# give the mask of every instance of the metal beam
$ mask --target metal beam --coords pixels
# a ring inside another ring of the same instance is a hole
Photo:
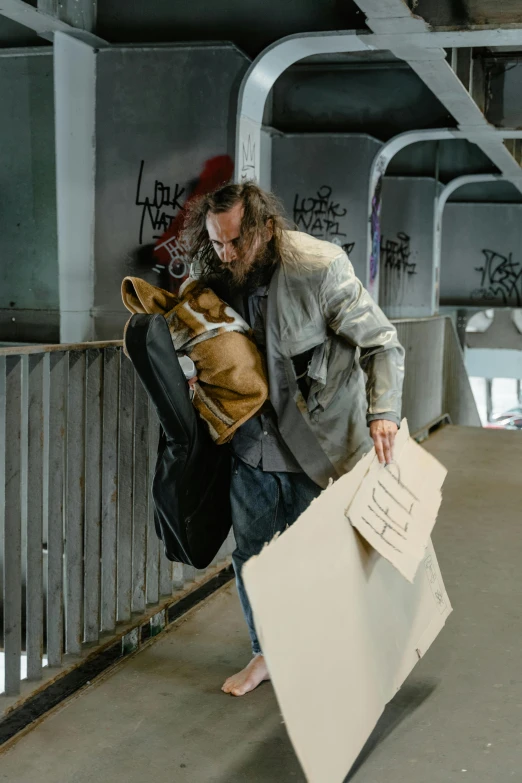
[[[356,0],[357,5],[365,12],[372,33],[319,33],[291,36],[273,44],[256,59],[244,78],[239,95],[236,158],[236,177],[239,181],[259,177],[262,118],[266,100],[277,78],[292,64],[310,55],[326,53],[387,50],[407,63],[455,118],[459,128],[403,134],[390,142],[374,162],[371,174],[368,231],[369,264],[367,285],[373,296],[377,298],[380,248],[380,184],[389,161],[397,151],[408,144],[423,140],[462,138],[476,144],[499,169],[503,178],[508,178],[522,193],[522,170],[503,142],[504,138],[517,138],[519,132],[501,132],[489,124],[475,100],[446,60],[446,48],[522,45],[522,29],[432,32],[423,20],[413,16],[403,0]],[[467,86],[472,88],[470,73]]]
[[[522,169],[501,142],[506,139],[522,139],[522,130],[498,129],[488,125],[484,128],[454,129],[427,129],[407,132],[397,135],[384,144],[374,158],[370,171],[367,229],[368,233],[367,244],[368,251],[367,266],[367,288],[377,301],[379,294],[379,267],[380,235],[379,221],[381,206],[381,184],[389,163],[398,152],[413,144],[431,141],[446,141],[456,139],[466,140],[479,146],[504,173],[491,175],[472,175],[454,180],[450,184],[463,180],[456,187],[473,182],[508,180],[522,192]],[[434,251],[434,264],[437,264],[437,252]],[[438,223],[436,218],[434,236],[436,235]],[[446,197],[451,196],[451,190]]]
[[[415,23],[415,31],[400,36],[400,21],[404,14],[405,3],[401,0],[385,0],[387,19],[378,0],[355,0],[356,4],[366,14],[368,27],[379,35],[388,33],[392,39],[389,50],[408,64],[457,121],[460,131],[465,133],[467,138],[478,146],[500,170],[502,178],[509,179],[522,194],[522,169],[517,161],[506,147],[502,136],[490,126],[471,94],[471,58],[466,79],[468,89],[445,59],[445,52],[443,48],[420,50],[413,40],[414,35],[427,35],[434,41],[429,26],[422,20],[410,14],[410,20]],[[376,240],[379,236],[380,192],[378,183],[372,195],[369,230],[371,238],[369,258],[369,287],[371,294],[378,295],[379,250]],[[435,313],[438,305],[441,231],[441,217],[436,214],[434,230],[434,252],[432,260],[434,278],[432,308]],[[393,39],[398,40],[398,45],[393,44]]]
[[[367,242],[367,274],[366,284],[369,292],[377,302],[379,298],[379,271],[380,249],[380,218],[382,202],[382,182],[389,164],[395,155],[403,149],[415,143],[456,139],[466,139],[465,135],[457,129],[429,129],[405,132],[394,137],[384,144],[374,158],[370,171],[368,198]]]
[[[338,33],[300,34],[289,36],[276,42],[263,51],[250,66],[241,84],[238,101],[238,116],[236,136],[236,180],[241,181],[260,178],[261,133],[264,110],[268,96],[274,84],[281,74],[297,61],[312,55],[345,52],[371,51],[372,47],[362,41],[355,31]]]
[[[96,50],[71,36],[57,32],[54,48],[54,76],[58,244],[60,331],[62,341],[80,342],[95,339],[92,312],[94,301],[94,237],[95,215],[96,129]],[[80,147],[83,151],[80,156],[75,153]]]
[[[17,23],[34,30],[37,34],[46,39],[52,41],[56,32],[64,32],[82,40],[92,46],[98,48],[107,46],[107,42],[87,31],[81,30],[62,20],[29,5],[21,0],[0,0],[0,15],[4,16]]]
[[[345,32],[298,34],[285,37],[266,48],[254,61],[249,68],[242,82],[239,97],[239,112],[255,122],[262,122],[265,102],[276,80],[290,67],[301,59],[318,54],[332,54],[346,52],[372,51],[378,48],[372,44],[374,36],[361,36],[354,30]]]
[[[510,42],[516,40],[522,47],[522,29],[508,30],[466,31],[462,33],[430,33],[423,21],[412,17],[415,32],[401,33],[394,32],[405,22],[405,4],[400,0],[356,0],[363,11],[372,8],[378,20],[379,32],[386,28],[385,10],[395,6],[396,13],[390,20],[391,34],[341,33],[317,33],[289,36],[268,47],[252,64],[243,80],[239,94],[236,157],[236,180],[259,179],[262,118],[266,101],[277,78],[292,64],[310,55],[326,53],[389,50],[408,63],[456,119],[460,126],[456,129],[438,129],[434,131],[412,131],[392,139],[381,151],[372,168],[369,195],[368,248],[369,261],[367,285],[373,296],[378,298],[380,194],[378,186],[389,161],[398,150],[416,141],[457,138],[466,139],[478,146],[510,181],[522,192],[522,169],[503,143],[504,138],[520,138],[520,131],[500,131],[488,123],[474,100],[445,59],[446,55],[441,46],[455,46],[486,45],[487,38],[500,40],[503,33],[509,33]],[[370,27],[378,23],[369,18]]]
[[[38,10],[44,13],[69,24],[74,27],[94,34],[96,30],[97,12],[97,0],[38,0],[37,6]]]
[[[493,182],[506,181],[506,177],[496,174],[483,174],[481,175],[468,175],[455,178],[446,185],[435,200],[434,217],[433,244],[432,264],[433,274],[433,283],[432,290],[433,294],[432,309],[434,315],[438,310],[440,295],[440,274],[442,251],[442,229],[444,209],[449,198],[456,190],[466,185]]]
[[[239,98],[239,106],[240,114],[256,122],[262,122],[264,104],[275,82],[283,72],[297,62],[309,56],[336,53],[366,51],[388,51],[406,46],[411,50],[416,49],[413,58],[445,59],[445,52],[439,51],[448,48],[512,45],[522,46],[522,27],[515,29],[504,30],[492,29],[467,31],[431,32],[390,34],[384,35],[351,30],[345,31],[296,34],[285,37],[270,45],[256,58],[248,70],[242,82]]]
[[[522,37],[522,26],[512,26],[508,29],[485,27],[479,27],[472,30],[459,30],[437,31],[426,30],[407,33],[404,28],[404,20],[402,20],[401,32],[382,32],[366,33],[359,33],[361,39],[372,39],[376,47],[390,50],[400,45],[414,46],[420,49],[427,48],[441,48],[445,49],[483,47],[491,48],[496,47],[521,47]]]
[[[412,66],[431,87],[437,96],[447,102],[449,110],[457,112],[460,125],[493,134],[495,129],[487,123],[481,111],[446,62],[444,48],[522,45],[522,28],[498,29],[475,29],[471,31],[429,31],[423,21],[412,17],[416,31],[397,33],[397,19],[404,26],[406,5],[399,0],[387,0],[381,5],[380,0],[359,0],[360,7],[371,5],[381,30],[386,20],[386,9],[395,4],[397,15],[392,20],[394,28],[391,33],[379,34],[355,31],[297,34],[281,39],[264,50],[252,64],[244,77],[239,94],[236,154],[236,178],[240,180],[259,176],[260,162],[261,128],[265,103],[275,82],[287,68],[304,58],[314,55],[345,52],[376,51],[392,51]],[[502,150],[495,144],[486,151],[504,166],[512,167]]]

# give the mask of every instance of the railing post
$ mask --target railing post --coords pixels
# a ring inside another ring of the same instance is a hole
[[[147,500],[149,471],[148,466],[148,425],[148,397],[139,378],[135,373],[134,380],[135,387],[134,410],[134,449],[133,472],[133,498],[132,521],[133,538],[132,561],[132,612],[144,612],[146,604],[146,554],[148,511],[148,504]]]
[[[5,364],[5,496],[4,543],[4,640],[5,662],[5,695],[17,695],[20,691],[21,667],[21,620],[22,598],[21,537],[21,437],[22,361],[20,356],[7,356]]]
[[[104,352],[103,387],[103,423],[102,446],[102,527],[101,536],[102,540],[101,565],[101,631],[112,631],[116,624],[116,574],[118,483],[118,415],[120,364],[120,349],[106,348]]]
[[[30,484],[30,492],[28,484],[27,501],[26,597],[27,679],[38,680],[42,677],[43,629],[43,526],[44,424],[43,394],[44,380],[44,353],[28,356],[29,393],[28,402],[28,480]]]
[[[129,359],[121,355],[120,380],[119,428],[118,447],[118,511],[117,534],[117,622],[130,620],[131,614],[132,567],[132,516],[133,498],[132,475],[134,441],[133,436],[134,412],[134,372],[133,367]]]
[[[159,599],[159,558],[162,547],[156,534],[154,520],[154,507],[151,489],[156,465],[159,434],[159,423],[156,412],[150,400],[148,413],[149,423],[148,433],[149,465],[148,477],[149,481],[147,489],[148,511],[147,542],[146,592],[146,598],[147,604],[156,604]]]
[[[48,666],[57,667],[61,665],[63,649],[63,553],[64,531],[64,495],[66,404],[66,366],[67,358],[65,352],[53,352],[50,356],[49,401],[49,444],[47,562],[47,648]]]
[[[102,410],[101,406],[103,355],[99,349],[93,349],[86,352],[87,361],[85,427],[85,452],[86,456],[85,467],[85,532],[84,579],[84,609],[83,632],[85,642],[95,642],[99,639],[100,625],[100,590],[101,568],[100,564],[101,532],[101,475],[102,465],[101,452],[102,430]]]
[[[66,620],[66,652],[70,654],[80,654],[83,636],[83,552],[85,497],[85,352],[69,351],[68,356],[67,439],[67,454],[65,534],[65,598]]]
[[[167,559],[163,551],[160,549],[160,592],[161,596],[167,596],[172,595],[173,589],[173,575],[172,571],[173,563]]]

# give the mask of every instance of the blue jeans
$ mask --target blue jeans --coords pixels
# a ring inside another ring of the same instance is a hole
[[[231,502],[233,528],[237,547],[232,556],[240,601],[250,635],[254,656],[262,651],[256,633],[252,612],[241,575],[242,567],[247,560],[260,553],[265,544],[270,541],[278,532],[282,533],[301,515],[322,490],[304,473],[273,473],[250,467],[236,457],[232,457]]]

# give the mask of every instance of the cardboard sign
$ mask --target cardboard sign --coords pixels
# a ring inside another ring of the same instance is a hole
[[[382,556],[387,558],[411,583],[424,556],[442,499],[441,488],[447,474],[446,469],[433,457],[410,438],[407,422],[403,420],[396,439],[393,463],[385,467],[380,465],[374,452],[367,455],[361,461],[365,471],[362,483],[346,508],[346,515],[350,522]]]
[[[244,566],[243,576],[254,613],[256,627],[290,738],[309,783],[342,783],[390,699],[394,696],[420,657],[425,654],[452,610],[430,541],[411,585],[388,559],[380,556],[347,521],[346,513],[369,471],[364,459],[353,470],[322,493],[292,527]],[[417,494],[425,497],[419,485]]]

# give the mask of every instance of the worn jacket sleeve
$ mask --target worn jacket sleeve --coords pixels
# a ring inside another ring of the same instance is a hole
[[[396,330],[359,281],[347,256],[343,252],[329,266],[324,277],[320,291],[321,305],[326,322],[335,333],[360,349],[360,363],[367,376],[368,422],[380,418],[386,418],[400,424],[403,380],[404,376],[404,349],[399,343]]]

